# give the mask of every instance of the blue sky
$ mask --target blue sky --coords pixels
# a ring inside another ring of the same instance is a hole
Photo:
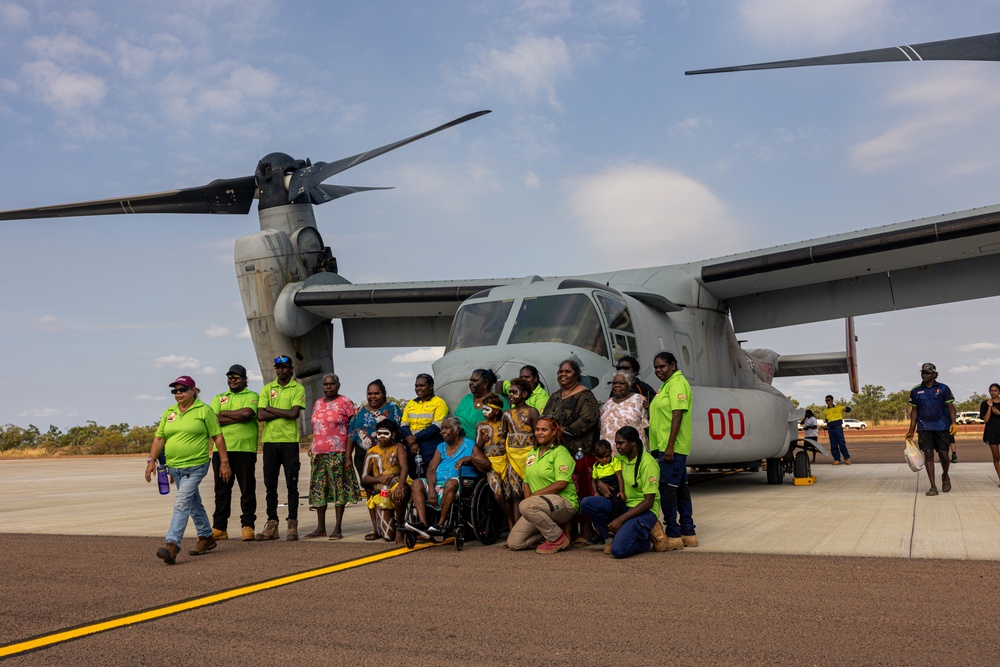
[[[999,202],[1000,63],[889,64],[686,77],[683,70],[923,42],[1000,30],[996,3],[871,0],[598,1],[359,3],[186,0],[130,3],[128,12],[110,2],[0,2],[0,149],[1,209],[13,209],[153,192],[252,174],[260,156],[276,151],[327,162],[405,137],[476,109],[494,113],[345,172],[330,182],[352,185],[396,186],[394,190],[359,194],[316,208],[320,230],[352,282],[563,274],[685,262]],[[233,363],[254,364],[231,261],[233,241],[258,229],[255,211],[249,216],[128,216],[5,223],[0,258],[7,281],[0,298],[0,369],[6,381],[0,423],[71,426],[82,422],[152,424],[171,400],[166,384],[181,373],[193,375],[208,395],[224,390],[224,371]],[[897,390],[917,382],[920,362],[933,360],[960,399],[1000,379],[999,298],[858,318],[861,381]],[[339,342],[334,356],[345,394],[360,401],[367,381],[380,376],[395,396],[411,396],[413,375],[428,369],[438,350],[345,350]],[[843,350],[843,325],[837,321],[741,335],[750,346],[799,353]],[[778,381],[778,387],[805,403],[849,394],[845,375]]]

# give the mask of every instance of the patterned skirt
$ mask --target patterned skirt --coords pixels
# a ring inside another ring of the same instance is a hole
[[[329,505],[341,506],[360,501],[360,490],[357,479],[353,471],[348,471],[345,466],[345,452],[340,452],[313,454],[311,465],[309,495],[309,503],[311,508],[320,508]]]

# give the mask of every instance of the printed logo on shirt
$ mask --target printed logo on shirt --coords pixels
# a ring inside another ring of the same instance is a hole
[[[569,471],[570,467],[566,465],[560,465],[557,469],[561,472],[565,472]]]
[[[220,397],[220,404],[224,404],[228,403],[229,399],[229,397],[224,395]]]
[[[677,396],[677,400],[683,401],[687,399],[687,397],[685,393],[678,393]]]
[[[655,483],[657,482],[657,478],[653,476],[652,476],[648,478],[648,482],[651,483]]]
[[[273,388],[272,388],[270,392],[270,398],[275,399],[278,395],[277,389]]]
[[[526,461],[526,465],[529,466],[533,465],[535,462],[535,455],[532,454],[527,457]]]
[[[167,417],[166,421],[168,422],[172,422],[176,420],[178,415],[176,414],[178,413],[170,413]]]

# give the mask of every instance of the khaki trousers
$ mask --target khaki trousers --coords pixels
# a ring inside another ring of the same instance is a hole
[[[560,525],[569,522],[576,514],[576,510],[566,499],[556,494],[540,496],[532,496],[520,502],[519,507],[521,517],[510,532],[507,541],[508,547],[513,550],[521,550],[531,548],[543,539],[547,541],[556,541],[562,533]]]

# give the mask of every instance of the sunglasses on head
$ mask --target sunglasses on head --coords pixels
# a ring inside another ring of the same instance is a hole
[[[273,361],[275,365],[291,365],[291,361],[290,357],[286,356],[277,356]]]
[[[171,389],[171,394],[175,395],[179,393],[185,393],[191,390],[193,388],[183,386],[179,386]]]

